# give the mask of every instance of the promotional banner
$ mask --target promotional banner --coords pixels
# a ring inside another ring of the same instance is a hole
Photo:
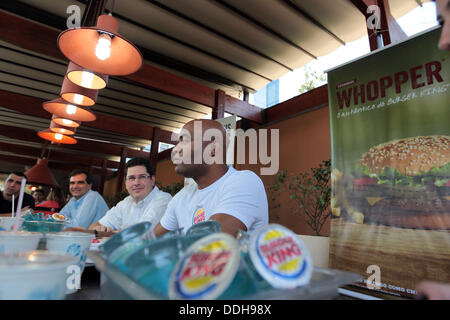
[[[360,273],[366,280],[356,285],[392,295],[413,297],[417,283],[425,279],[450,283],[450,73],[450,54],[437,48],[441,28],[437,28],[405,41],[391,46],[331,71],[328,74],[332,151],[332,196],[331,203],[332,215],[330,239],[330,267]]]

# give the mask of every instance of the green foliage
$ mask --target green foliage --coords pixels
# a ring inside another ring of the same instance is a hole
[[[269,186],[269,198],[272,204],[272,208],[281,208],[282,204],[277,200],[283,192],[287,192],[290,200],[289,204],[291,207],[294,203],[294,208],[288,208],[297,214],[309,225],[316,235],[320,235],[320,232],[325,222],[331,214],[330,207],[331,189],[329,184],[331,169],[331,160],[325,160],[316,167],[311,168],[311,173],[304,172],[299,174],[293,174],[289,175],[287,171],[282,170],[277,174],[275,183]],[[274,219],[280,219],[276,215]]]
[[[164,187],[163,185],[162,187],[162,183],[157,181],[156,184],[157,185],[159,189],[172,195],[173,196],[177,193],[184,187],[184,183],[183,182],[175,183],[170,184]]]
[[[104,199],[107,204],[109,208],[111,208],[115,206],[121,201],[129,195],[127,191],[123,190],[123,191],[118,192],[112,196],[108,196],[104,197]]]
[[[314,71],[309,67],[305,66],[304,69],[304,73],[305,79],[304,83],[300,86],[299,93],[301,94],[311,90],[326,83],[327,83],[327,78],[325,74],[319,74],[318,72]]]

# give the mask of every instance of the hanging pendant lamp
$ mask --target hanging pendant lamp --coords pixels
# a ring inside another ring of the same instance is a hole
[[[53,121],[51,121],[50,126],[50,130],[56,133],[59,133],[65,135],[74,135],[76,130],[76,128],[66,127],[67,126],[62,126],[58,124]]]
[[[66,58],[87,69],[101,74],[119,76],[127,75],[135,72],[141,68],[143,61],[140,51],[129,41],[118,34],[118,21],[110,15],[99,15],[96,27],[84,27],[65,30],[58,37],[58,45],[60,50]]]
[[[51,141],[56,143],[67,144],[76,144],[77,140],[74,138],[58,133],[53,132],[50,128],[46,130],[38,132],[38,136],[46,140]]]
[[[60,93],[61,98],[65,100],[70,103],[82,106],[89,107],[94,105],[96,101],[98,93],[98,90],[89,89],[81,87],[77,85],[72,82],[66,77],[64,77]]]
[[[68,103],[68,102],[61,98],[51,100],[43,103],[43,108],[47,111],[55,115],[69,120],[85,122],[94,121],[96,118],[95,114],[90,111],[86,108]]]
[[[96,73],[82,67],[71,61],[68,66],[66,76],[71,82],[81,87],[89,89],[99,90],[105,88],[107,84],[108,80],[108,76],[98,73]]]
[[[58,115],[53,115],[51,121],[61,126],[72,128],[74,129],[80,126],[80,122],[76,121],[57,116]]]
[[[31,183],[40,185],[44,185],[58,187],[58,184],[56,180],[48,167],[48,159],[38,158],[36,165],[31,168],[25,172],[27,179],[27,183]]]

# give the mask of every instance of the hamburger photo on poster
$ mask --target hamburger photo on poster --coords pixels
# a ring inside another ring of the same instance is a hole
[[[437,48],[440,29],[434,29],[339,67],[328,72],[332,160],[331,187],[331,215],[329,267],[359,273],[365,279],[353,286],[390,297],[397,296],[409,298],[414,296],[416,285],[423,279],[450,283],[450,82],[450,54]]]

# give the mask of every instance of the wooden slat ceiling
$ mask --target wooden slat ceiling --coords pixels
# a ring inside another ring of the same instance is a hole
[[[320,56],[330,53],[341,45],[359,38],[367,34],[365,18],[350,0],[134,0],[115,0],[113,15],[119,20],[119,33],[139,47],[144,57],[145,63],[214,89],[222,89],[228,96],[241,97],[244,90],[254,92],[274,80]],[[122,77],[110,77],[107,87],[99,92],[98,100],[92,110],[96,113],[127,119],[171,132],[176,131],[190,120],[207,117],[211,114],[211,107],[157,91]],[[67,65],[67,61],[27,50],[0,39],[0,90],[46,100],[57,99]],[[0,0],[0,10],[38,23],[59,32],[66,29],[67,7],[76,3],[84,13],[87,0],[22,0],[18,1]],[[149,144],[150,140],[83,126],[77,130],[77,138],[104,141],[130,147],[141,148]],[[36,131],[48,128],[49,120],[29,115],[3,107],[0,100],[0,124],[23,128],[31,128]],[[390,9],[395,19],[418,5],[417,0],[389,0]]]

